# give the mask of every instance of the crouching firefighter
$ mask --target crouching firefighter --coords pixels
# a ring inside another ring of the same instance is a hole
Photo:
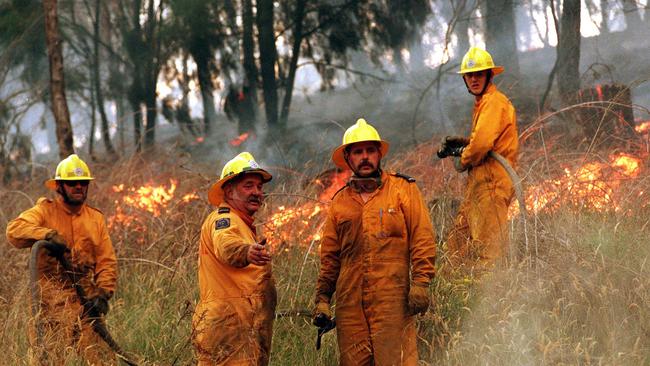
[[[72,347],[91,365],[116,364],[115,356],[96,329],[103,326],[103,316],[109,311],[109,300],[116,290],[117,264],[113,246],[108,233],[104,216],[100,211],[86,204],[89,184],[93,179],[87,165],[77,155],[72,154],[57,165],[55,178],[46,181],[45,186],[58,194],[55,199],[40,198],[35,206],[23,212],[15,219],[8,223],[6,234],[9,243],[18,248],[32,248],[36,266],[32,271],[40,286],[40,295],[31,302],[40,302],[39,306],[31,306],[41,314],[34,314],[37,332],[30,332],[30,341],[41,355],[41,362],[56,365],[66,364],[66,349]]]
[[[192,337],[198,358],[198,365],[268,365],[271,347],[272,328],[276,303],[276,291],[272,274],[271,257],[265,246],[265,239],[260,240],[256,232],[253,215],[260,209],[263,201],[263,185],[271,180],[272,176],[258,165],[250,153],[243,152],[225,164],[219,180],[208,191],[209,202],[218,208],[204,220],[200,235],[198,273],[200,292],[200,300],[194,313]]]
[[[455,168],[460,173],[468,171],[468,178],[464,198],[453,227],[447,239],[447,249],[453,264],[472,264],[476,262],[481,266],[492,265],[506,253],[509,240],[508,236],[507,217],[508,208],[514,193],[512,181],[503,164],[515,167],[518,150],[518,137],[515,110],[508,98],[498,90],[492,82],[492,78],[504,71],[502,66],[495,66],[491,56],[487,51],[474,47],[467,52],[462,61],[460,71],[469,93],[475,96],[475,100],[472,118],[472,128],[470,137],[450,136],[444,137],[437,157],[455,156]],[[504,161],[502,164],[497,158]]]
[[[381,170],[381,160],[388,152],[389,144],[381,139],[376,129],[361,118],[343,136],[343,143],[333,153],[332,159],[339,168],[352,170],[353,175],[347,185],[334,196],[322,232],[320,255],[320,271],[316,286],[314,324],[324,331],[332,318],[331,305],[335,294],[336,326],[341,365],[418,365],[416,338],[415,315],[426,313],[430,302],[429,284],[433,277],[436,252],[433,229],[427,208],[414,179],[404,175]]]

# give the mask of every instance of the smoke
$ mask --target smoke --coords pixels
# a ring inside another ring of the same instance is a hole
[[[610,217],[593,217],[564,213],[554,218],[548,217],[541,224],[549,234],[537,233],[540,243],[538,256],[527,256],[523,261],[478,278],[471,308],[467,310],[461,332],[452,342],[448,355],[453,364],[474,365],[596,364],[645,364],[650,348],[648,306],[650,299],[650,285],[646,262],[650,253],[644,242],[648,234],[638,230],[636,219],[631,218],[620,221]]]

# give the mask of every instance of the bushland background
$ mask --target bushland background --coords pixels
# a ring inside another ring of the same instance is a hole
[[[439,274],[431,287],[435,306],[417,321],[422,364],[476,365],[497,364],[650,364],[649,188],[650,64],[647,58],[650,5],[645,1],[342,1],[193,1],[1,0],[0,7],[0,227],[48,193],[41,183],[53,174],[57,161],[74,151],[87,160],[96,179],[90,188],[89,203],[105,212],[120,264],[119,286],[107,322],[117,341],[147,365],[182,365],[194,363],[190,337],[191,314],[198,299],[196,268],[200,222],[211,210],[205,193],[225,162],[239,152],[248,150],[275,175],[257,223],[272,247],[281,310],[309,310],[318,268],[318,234],[329,196],[345,181],[345,172],[335,172],[328,155],[339,143],[344,130],[360,117],[367,118],[392,145],[384,166],[415,177],[426,198],[437,234]],[[513,204],[511,219],[512,255],[506,266],[484,274],[459,272],[447,264],[444,240],[462,195],[463,179],[448,162],[435,159],[436,144],[445,134],[468,134],[473,100],[455,72],[469,45],[485,46],[507,71],[494,80],[516,106],[522,147],[518,169],[524,185],[528,216],[524,221]],[[23,365],[33,361],[26,334],[29,324],[27,250],[15,250],[1,238],[0,311],[2,364]],[[276,319],[271,363],[275,365],[336,365],[337,353],[334,333],[326,334],[321,352],[314,351],[316,331],[306,317],[295,316]],[[82,364],[71,351],[69,365]]]

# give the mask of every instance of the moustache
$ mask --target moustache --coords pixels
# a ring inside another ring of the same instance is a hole
[[[261,204],[262,202],[262,197],[258,196],[251,196],[248,200],[248,202]]]

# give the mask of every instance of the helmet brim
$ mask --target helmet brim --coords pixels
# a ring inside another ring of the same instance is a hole
[[[258,174],[262,176],[263,183],[267,183],[272,180],[272,175],[266,171],[262,169],[255,169],[253,170],[247,170],[238,174],[234,174],[223,178],[218,181],[211,186],[208,192],[208,200],[212,205],[217,206],[223,202],[224,198],[224,193],[222,188],[224,184],[234,179],[242,176],[248,174]]]
[[[332,155],[332,160],[336,166],[342,169],[350,169],[349,165],[345,159],[345,148],[353,144],[364,142],[380,142],[380,152],[383,158],[386,156],[389,150],[389,143],[385,141],[381,140],[377,141],[378,140],[366,140],[364,141],[357,141],[353,143],[344,144],[335,149]]]
[[[459,74],[464,75],[464,74],[486,70],[492,70],[493,76],[499,75],[500,74],[505,71],[503,66],[495,66],[493,67],[479,67],[463,70],[465,71],[459,71],[455,73]]]
[[[49,179],[45,181],[44,186],[49,189],[55,191],[57,186],[57,181],[77,181],[86,180],[91,181],[95,179],[91,177],[90,178],[86,177],[83,178],[77,177],[74,178],[71,178]]]

